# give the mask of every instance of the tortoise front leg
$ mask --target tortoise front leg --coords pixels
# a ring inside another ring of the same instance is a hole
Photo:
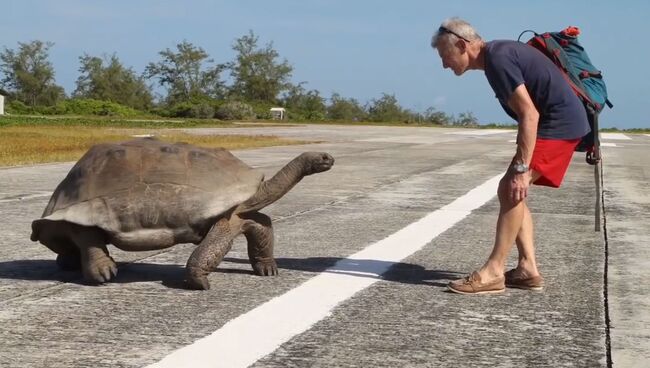
[[[267,215],[257,212],[248,213],[243,216],[244,220],[242,228],[245,236],[248,242],[248,255],[255,274],[261,276],[269,276],[278,274],[277,265],[273,257],[274,237],[271,219]]]
[[[234,236],[230,230],[228,219],[222,217],[211,229],[192,254],[188,260],[186,267],[186,275],[185,282],[190,289],[209,290],[210,286],[206,276],[216,269],[223,259],[226,253],[231,249]]]

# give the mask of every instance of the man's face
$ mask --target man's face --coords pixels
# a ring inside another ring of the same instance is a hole
[[[463,43],[462,39],[455,44],[442,46],[437,48],[440,57],[442,62],[443,68],[450,68],[458,76],[462,75],[467,69],[468,65],[467,54],[464,49],[464,45],[459,45],[459,43]]]

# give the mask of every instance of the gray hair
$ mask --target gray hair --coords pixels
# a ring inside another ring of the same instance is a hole
[[[434,34],[431,41],[431,45],[434,49],[442,47],[445,48],[455,44],[460,39],[464,39],[467,41],[482,41],[481,37],[471,25],[471,24],[464,20],[457,17],[455,17],[444,20],[437,31]]]

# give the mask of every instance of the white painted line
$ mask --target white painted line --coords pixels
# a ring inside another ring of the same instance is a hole
[[[495,196],[499,180],[503,174],[494,177],[447,205],[353,255],[338,262],[332,267],[295,288],[230,321],[212,334],[174,352],[147,368],[212,367],[246,367],[274,351],[282,344],[313,326],[317,322],[330,315],[333,308],[353,295],[380,280],[380,276],[396,263],[421,249],[433,239],[463,219]]]
[[[646,136],[650,137],[650,134],[643,134]]]
[[[602,141],[604,139],[613,140],[631,140],[631,138],[626,135],[622,133],[600,133],[600,137]]]
[[[512,133],[513,131],[514,130],[488,129],[478,129],[476,130],[459,131],[446,133],[444,134],[463,135],[489,135],[507,133]]]
[[[617,144],[616,143],[612,143],[605,142],[601,143],[601,146],[606,147],[617,147]]]

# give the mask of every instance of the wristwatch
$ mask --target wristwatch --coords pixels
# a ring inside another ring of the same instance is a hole
[[[525,173],[529,171],[529,166],[523,163],[518,163],[516,162],[511,165],[514,172],[518,174],[520,174]]]

